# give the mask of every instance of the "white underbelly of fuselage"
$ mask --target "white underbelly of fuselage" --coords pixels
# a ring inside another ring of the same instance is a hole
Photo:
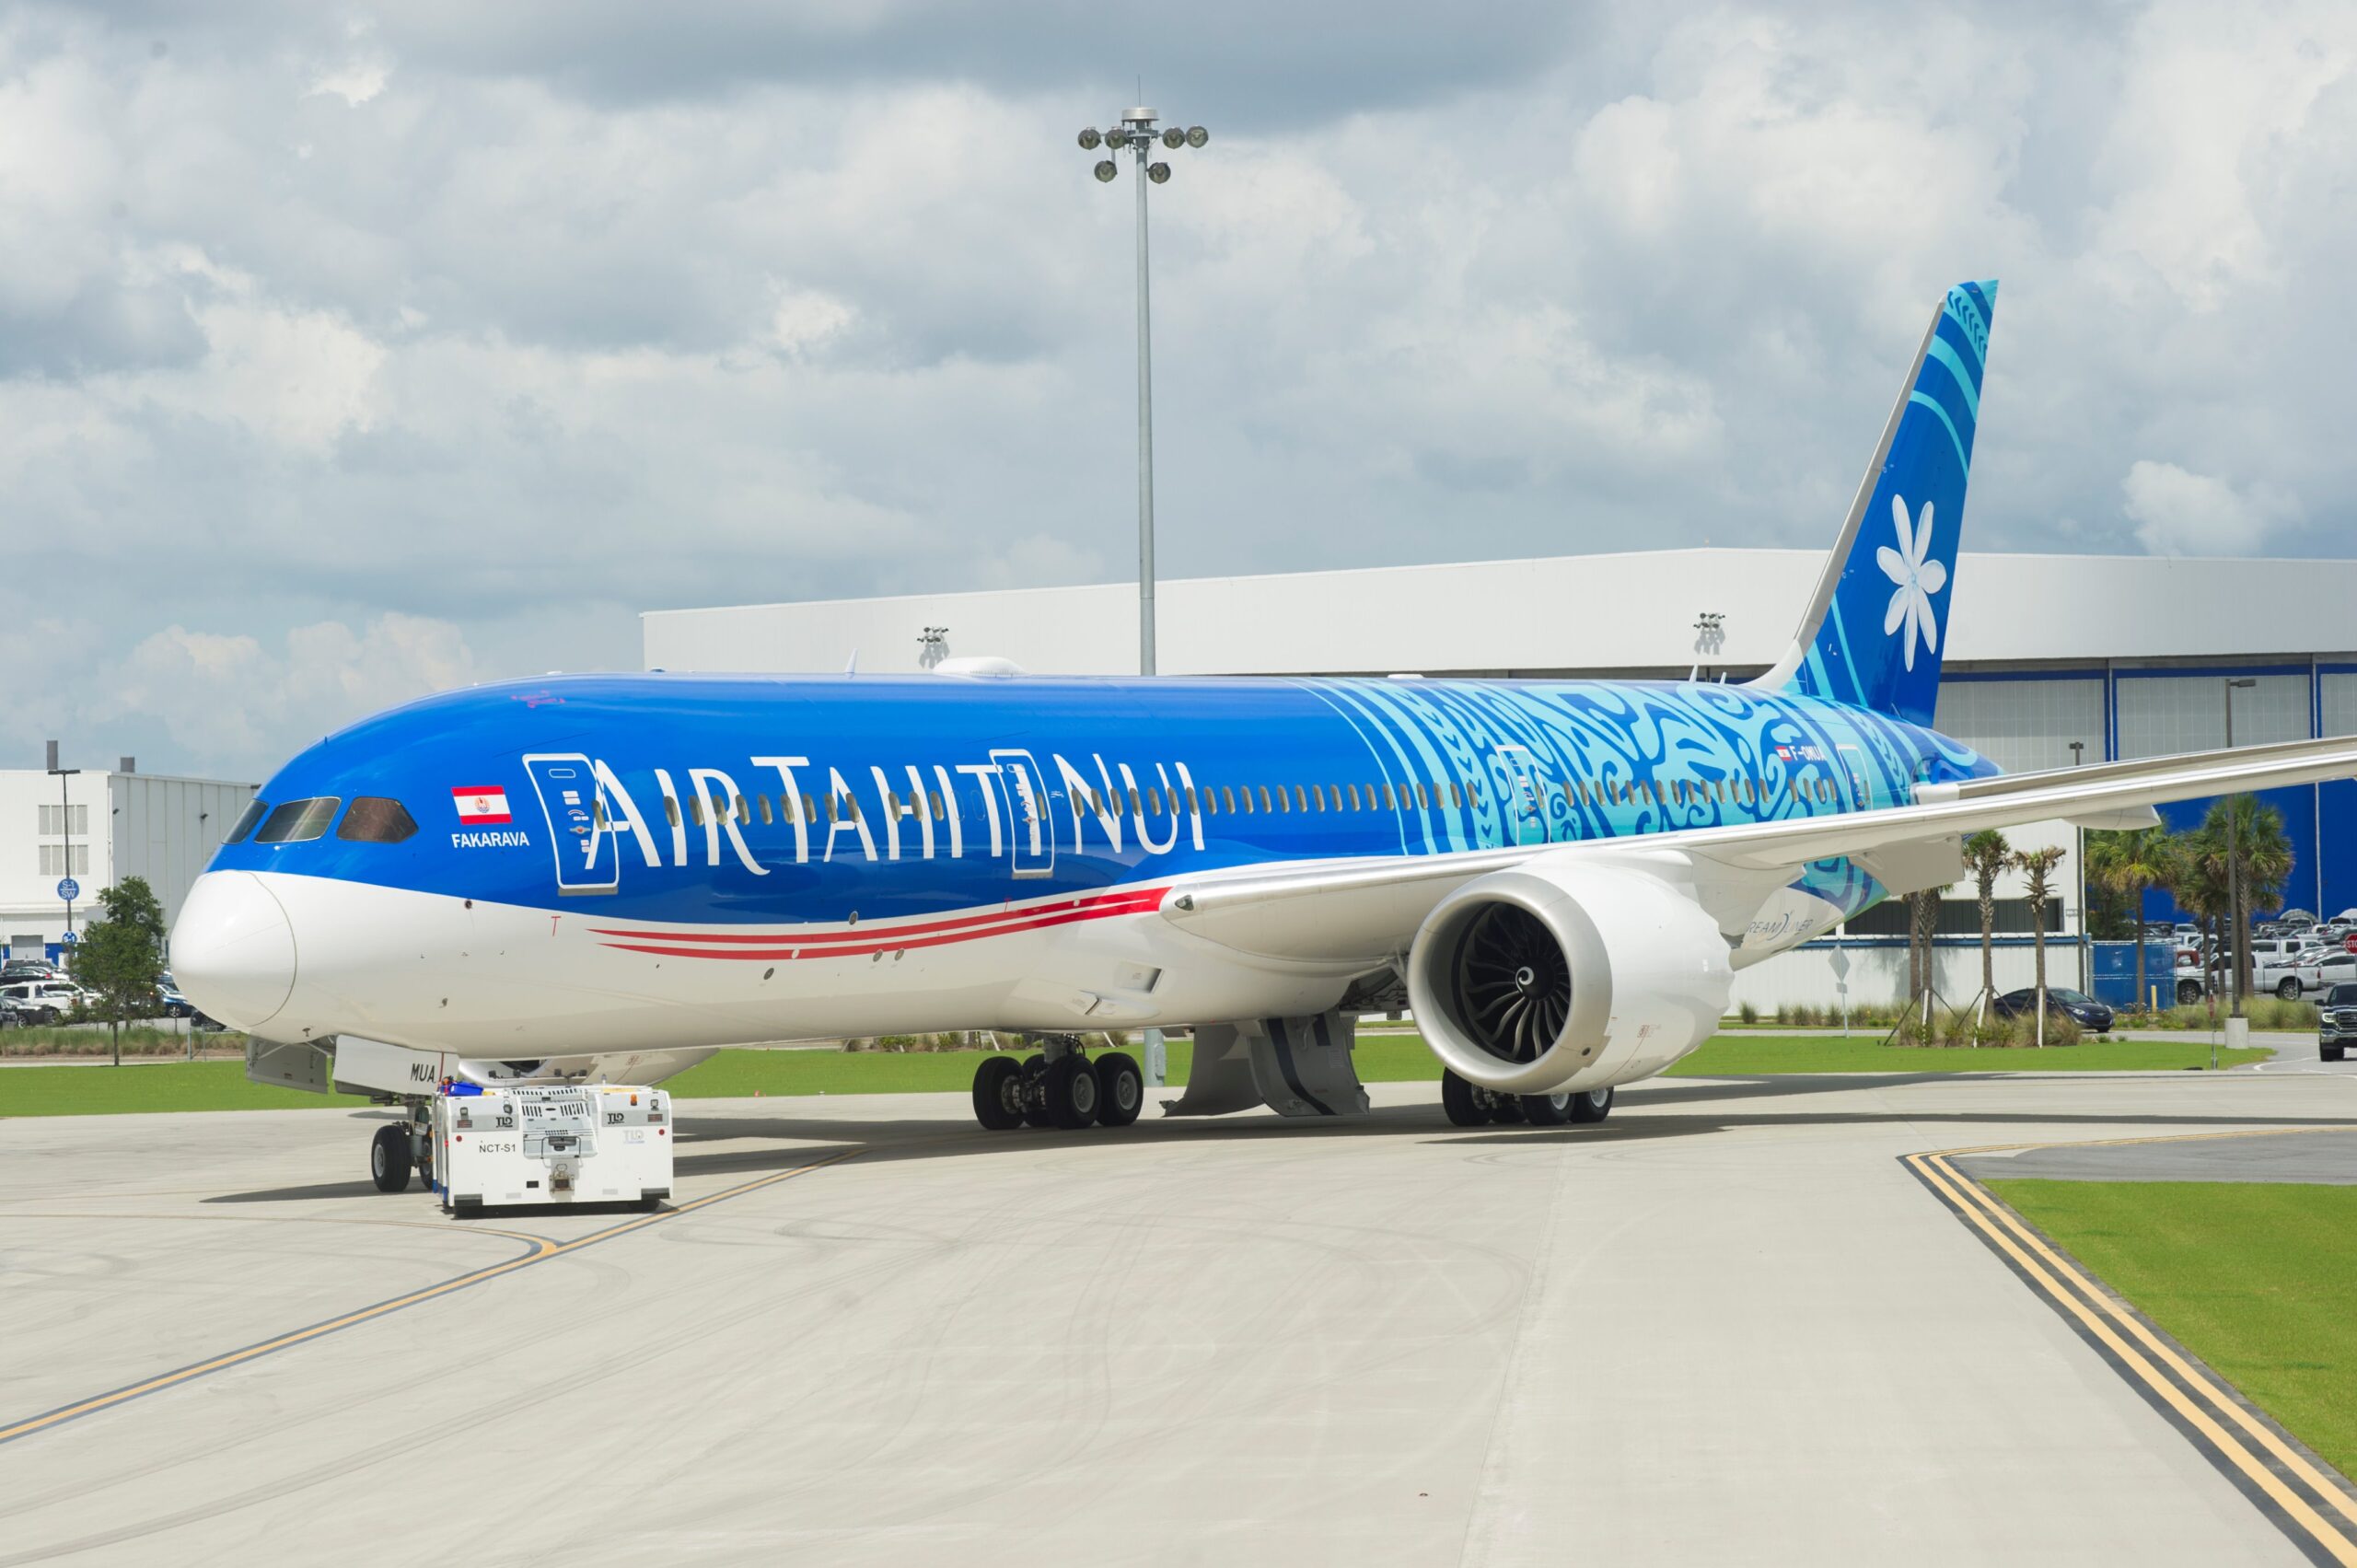
[[[1154,912],[1151,891],[1062,897],[900,921],[749,931],[617,920],[591,902],[552,911],[308,877],[259,874],[284,908],[295,934],[296,978],[284,1005],[266,1019],[229,1019],[273,1040],[319,1039],[343,1031],[389,1042],[504,1057],[566,1051],[683,1047],[974,1028],[1034,1031],[1088,1030],[1311,1013],[1333,1005],[1357,967],[1279,965],[1248,958],[1177,930]]]

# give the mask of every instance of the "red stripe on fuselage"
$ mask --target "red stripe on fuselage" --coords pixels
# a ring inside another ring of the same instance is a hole
[[[916,936],[888,934],[880,938],[865,933],[857,934],[865,945],[842,946],[842,938],[854,934],[836,934],[827,941],[767,938],[772,947],[679,947],[652,943],[608,942],[601,945],[612,949],[664,956],[739,960],[791,960],[856,956],[957,943],[1020,933],[1067,923],[1128,914],[1151,912],[1158,904],[1158,889],[1155,899],[1121,903],[1100,901],[1081,907],[1009,914],[1003,923]]]
[[[593,928],[594,935],[651,942],[802,947],[839,944],[882,942],[885,947],[906,945],[888,938],[963,931],[1044,914],[1140,912],[1158,906],[1166,887],[1125,889],[1058,902],[1053,901],[937,920],[805,934],[772,932],[757,934],[682,932],[619,928]]]

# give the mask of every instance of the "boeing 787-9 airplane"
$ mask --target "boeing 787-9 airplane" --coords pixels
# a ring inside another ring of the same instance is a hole
[[[249,1030],[270,1074],[363,1086],[420,1106],[443,1078],[658,1080],[733,1042],[981,1028],[1038,1036],[1037,1055],[986,1057],[973,1085],[983,1126],[1128,1124],[1145,1089],[1130,1057],[1077,1049],[1087,1031],[1185,1026],[1196,1045],[1178,1115],[1271,1107],[1288,1116],[1348,1116],[1366,1108],[1350,1056],[1354,1017],[1406,1004],[1442,1064],[1453,1119],[1601,1120],[1618,1086],[1661,1072],[1713,1031],[1736,970],[1816,936],[1881,900],[1958,879],[1960,839],[1980,829],[2056,818],[2107,829],[2151,823],[2154,803],[2357,773],[2357,739],[2327,739],[2009,776],[1932,727],[1996,285],[1967,282],[1940,300],[1788,654],[1750,682],[1033,678],[983,661],[912,678],[610,674],[451,691],[365,720],[304,751],[267,783],[187,899],[171,946],[181,985],[209,1014]],[[406,1186],[415,1148],[389,1128],[375,1150],[379,1185]]]

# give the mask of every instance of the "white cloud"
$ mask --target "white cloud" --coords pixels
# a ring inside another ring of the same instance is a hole
[[[142,639],[106,671],[107,706],[90,717],[103,723],[135,715],[156,721],[199,764],[255,771],[251,761],[271,748],[307,743],[382,708],[477,680],[476,664],[459,628],[444,621],[388,612],[357,630],[338,620],[295,627],[274,650],[255,636],[192,631],[176,622]]]
[[[0,22],[0,488],[52,568],[0,581],[0,658],[39,675],[0,717],[0,742],[86,733],[150,760],[259,773],[362,703],[436,679],[637,662],[632,609],[1121,575],[1134,496],[1132,187],[1097,185],[1072,135],[1130,101],[1052,5],[653,8],[415,4],[356,25],[343,12],[236,1],[175,17],[168,52],[99,7],[39,0]],[[2003,276],[1968,525],[1976,546],[2084,549],[2341,551],[2357,459],[2341,429],[2346,256],[2357,252],[2357,10],[2294,2],[2244,16],[2181,2],[1989,15],[1974,8],[1492,6],[1479,28],[1441,11],[1210,1],[1158,22],[1163,103],[1213,133],[1152,195],[1161,569],[1174,576],[1701,541],[1820,545],[1837,526],[1931,304],[1957,278]]]
[[[2248,555],[2261,552],[2271,533],[2301,515],[2297,499],[2262,482],[2239,490],[2223,479],[2190,471],[2171,463],[2140,459],[2121,481],[2124,512],[2137,524],[2136,537],[2149,553],[2163,555]]]

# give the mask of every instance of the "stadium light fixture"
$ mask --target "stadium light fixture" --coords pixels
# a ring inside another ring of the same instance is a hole
[[[1151,108],[1136,107],[1124,113],[1119,124],[1100,132],[1092,127],[1079,134],[1084,151],[1100,145],[1116,152],[1127,148],[1134,151],[1136,167],[1136,262],[1138,333],[1140,673],[1150,676],[1156,671],[1151,409],[1149,253],[1147,211],[1147,187],[1168,182],[1172,170],[1167,163],[1149,160],[1149,153],[1157,140],[1167,149],[1204,147],[1210,136],[1202,126],[1157,128],[1158,116]],[[1110,183],[1120,172],[1117,164],[1110,157],[1096,163],[1093,172],[1098,181]]]

